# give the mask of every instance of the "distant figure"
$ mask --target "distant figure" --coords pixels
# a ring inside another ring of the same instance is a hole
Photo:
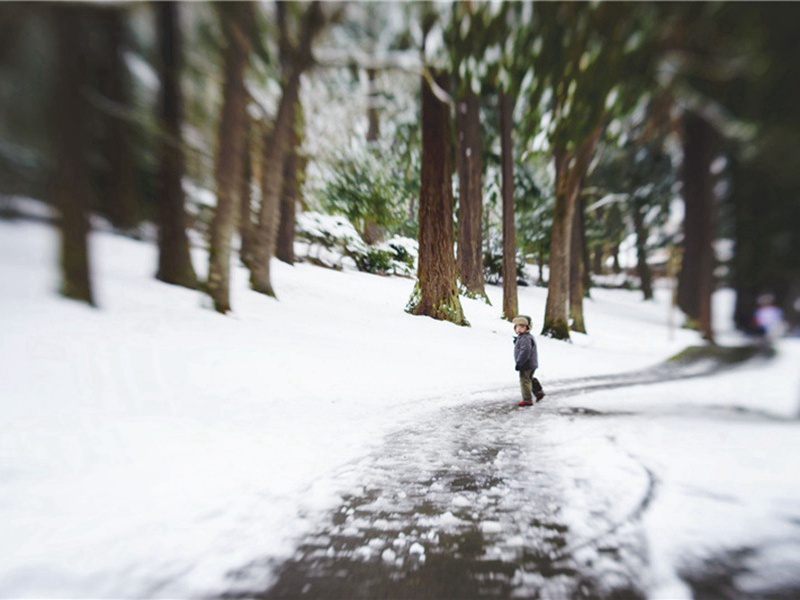
[[[769,344],[782,335],[784,330],[783,313],[781,309],[774,304],[774,297],[770,294],[764,294],[758,298],[758,307],[754,314],[755,325],[760,336]]]
[[[537,401],[541,400],[545,395],[539,380],[533,376],[538,366],[538,353],[534,339],[530,332],[531,321],[529,317],[520,315],[513,319],[514,330],[516,334],[514,351],[515,367],[519,374],[522,398],[518,406],[532,406],[534,395]]]

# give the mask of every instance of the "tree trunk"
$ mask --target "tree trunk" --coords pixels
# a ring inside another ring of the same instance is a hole
[[[276,258],[290,265],[294,264],[294,245],[296,214],[296,209],[298,198],[298,170],[300,162],[298,154],[298,135],[295,127],[290,132],[290,140],[284,161],[283,184],[283,189],[281,197],[280,220],[276,251]]]
[[[60,211],[60,293],[65,297],[81,301],[94,306],[93,290],[90,271],[88,244],[90,193],[87,158],[88,106],[83,91],[86,82],[87,70],[85,62],[86,50],[82,45],[86,34],[83,15],[84,7],[54,4],[52,9],[58,65],[56,89],[52,101],[53,160],[54,164],[50,190],[53,205]]]
[[[713,343],[713,332],[711,322],[711,298],[713,291],[714,252],[713,247],[713,185],[710,168],[713,157],[714,132],[709,123],[697,115],[688,112],[684,117],[683,138],[684,155],[683,162],[683,195],[685,207],[684,230],[684,253],[678,284],[678,304],[689,319],[688,326],[695,326],[706,340]]]
[[[612,271],[614,274],[618,274],[622,272],[621,263],[620,265],[619,257],[620,245],[617,243],[613,243],[611,247],[612,267]]]
[[[251,270],[250,283],[253,290],[274,297],[275,293],[271,282],[270,263],[275,251],[280,220],[281,196],[283,185],[285,156],[294,131],[299,96],[301,75],[310,67],[312,59],[312,41],[324,24],[323,14],[319,2],[311,2],[306,10],[297,47],[294,52],[289,52],[285,35],[281,39],[282,48],[281,56],[286,58],[285,67],[286,71],[282,94],[274,126],[265,147],[261,181],[261,202],[256,239],[256,251]],[[287,60],[291,54],[292,60]]]
[[[457,263],[463,293],[472,298],[479,298],[489,303],[484,287],[482,244],[482,146],[480,116],[480,98],[471,89],[459,100],[457,109],[459,196],[458,221],[458,248]]]
[[[240,259],[245,268],[249,266],[253,251],[252,249],[254,232],[254,227],[252,221],[252,192],[253,170],[252,166],[254,147],[252,132],[252,123],[248,117],[245,132],[243,167],[243,175],[241,184],[239,216],[240,254]]]
[[[160,113],[162,136],[161,141],[159,173],[156,195],[157,216],[159,223],[159,262],[156,278],[164,282],[194,289],[198,286],[197,278],[191,260],[186,229],[185,199],[182,183],[185,168],[181,130],[182,124],[182,97],[180,83],[181,55],[181,44],[177,2],[162,2],[156,5],[161,59]]]
[[[584,221],[584,203],[579,197],[576,201],[571,236],[569,290],[571,326],[571,330],[581,333],[586,333],[585,321],[583,311],[583,301],[585,294],[585,273],[586,269],[584,259],[585,238]]]
[[[367,107],[368,129],[366,136],[366,141],[370,144],[378,141],[380,132],[379,121],[379,114],[377,106],[377,93],[375,87],[375,80],[378,72],[373,68],[367,69],[368,83],[368,102]],[[367,244],[372,245],[382,241],[384,236],[384,228],[368,218],[365,218],[363,226],[362,238]]]
[[[642,292],[645,300],[652,300],[654,296],[653,291],[651,270],[647,261],[647,242],[648,232],[645,226],[643,212],[644,208],[644,204],[642,200],[638,198],[634,198],[632,204],[632,213],[636,238],[637,262],[637,271],[640,279]]]
[[[583,264],[583,294],[584,298],[590,298],[593,281],[591,274],[591,261],[592,259],[586,233],[586,222],[585,199],[581,198],[580,203],[581,224],[582,236]]]
[[[542,335],[563,340],[570,340],[568,314],[572,235],[572,228],[575,210],[581,182],[586,172],[602,128],[597,127],[573,152],[557,146],[553,149],[556,168],[556,197],[551,235],[550,274],[544,324]]]
[[[451,181],[450,150],[450,118],[448,106],[436,97],[427,80],[423,76],[422,83],[422,161],[419,209],[419,241],[418,280],[405,311],[415,315],[426,315],[436,319],[450,321],[459,325],[468,325],[458,295],[454,243],[453,202]],[[438,76],[436,82],[446,90],[446,77]]]
[[[284,171],[286,154],[292,137],[297,103],[299,95],[300,73],[292,77],[284,88],[273,130],[265,140],[261,182],[261,204],[257,229],[255,258],[251,267],[251,289],[272,297],[276,297],[271,280],[270,262],[275,253],[281,216],[281,194],[284,184]]]
[[[513,112],[515,101],[507,92],[501,90],[500,97],[501,171],[502,175],[502,243],[503,251],[502,266],[501,270],[503,283],[503,317],[510,322],[518,313],[518,306],[514,209],[514,192],[513,171],[514,165],[512,131],[513,125]]]
[[[375,142],[379,139],[380,131],[380,125],[377,98],[377,93],[375,87],[375,83],[377,72],[376,68],[369,68],[367,71],[369,85],[367,114],[368,118],[368,129],[366,138],[367,142]]]
[[[550,268],[544,326],[542,334],[559,339],[569,340],[569,326],[567,313],[569,272],[569,255],[574,206],[568,167],[566,166],[573,155],[557,147],[554,151],[556,170],[556,195],[551,235]]]
[[[118,109],[118,114],[112,114],[108,119],[109,130],[106,145],[109,167],[107,192],[104,196],[105,211],[112,225],[122,231],[131,232],[138,226],[140,219],[139,197],[136,188],[136,169],[130,128],[127,118],[124,114],[130,108],[130,86],[127,66],[124,59],[127,37],[125,18],[127,13],[126,9],[114,8],[101,11],[101,21],[108,47],[108,67],[101,79],[103,92]]]
[[[754,325],[753,318],[756,309],[759,290],[765,288],[765,258],[770,256],[768,245],[771,237],[765,232],[763,224],[764,216],[760,209],[762,198],[759,192],[759,178],[756,173],[745,171],[740,161],[732,161],[733,181],[734,231],[735,246],[733,260],[733,283],[736,293],[736,300],[734,310],[734,321],[738,329],[747,332],[753,332]]]
[[[219,124],[215,174],[217,190],[217,206],[211,226],[209,262],[208,292],[214,303],[215,310],[224,314],[231,310],[229,289],[230,285],[231,239],[235,226],[240,202],[242,167],[245,133],[247,94],[244,81],[244,75],[249,55],[249,49],[241,5],[237,3],[220,3],[226,42],[223,59],[225,78],[222,103],[222,112]]]

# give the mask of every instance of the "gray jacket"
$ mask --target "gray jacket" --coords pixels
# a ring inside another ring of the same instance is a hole
[[[516,337],[515,341],[514,356],[517,371],[535,371],[538,367],[538,357],[537,348],[533,337],[528,331]]]

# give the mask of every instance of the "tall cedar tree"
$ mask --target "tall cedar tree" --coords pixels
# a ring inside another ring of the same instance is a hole
[[[500,116],[501,142],[502,200],[502,237],[503,255],[501,268],[503,284],[503,316],[508,320],[513,319],[518,313],[518,298],[516,264],[516,237],[514,216],[513,145],[512,131],[513,125],[513,112],[515,102],[509,92],[501,91],[499,104]]]
[[[240,199],[244,152],[247,95],[244,78],[250,52],[250,42],[247,33],[251,14],[248,3],[231,2],[217,4],[222,23],[226,45],[223,54],[223,65],[225,76],[223,91],[222,112],[219,124],[215,172],[217,192],[217,206],[211,226],[207,290],[214,303],[215,310],[224,314],[231,310],[229,293],[231,253],[231,239],[235,226]]]
[[[161,59],[161,82],[159,102],[162,135],[161,140],[159,173],[156,191],[156,202],[159,231],[158,241],[159,251],[158,267],[156,278],[164,282],[194,289],[198,283],[196,274],[192,264],[186,230],[187,220],[182,182],[185,167],[181,129],[183,109],[180,81],[182,40],[178,17],[179,3],[170,1],[156,4],[156,13]]]
[[[312,41],[324,24],[324,17],[320,3],[315,1],[306,7],[299,38],[296,46],[288,48],[288,33],[285,21],[286,6],[281,2],[277,3],[278,13],[281,20],[281,56],[287,58],[283,67],[282,93],[274,125],[265,143],[261,177],[262,196],[253,261],[250,267],[251,274],[250,279],[251,289],[275,298],[270,272],[270,262],[275,252],[280,221],[281,195],[283,187],[285,160],[289,146],[295,138],[293,134],[298,107],[301,75],[312,65]]]
[[[482,141],[480,117],[480,97],[469,88],[462,95],[457,104],[457,112],[458,152],[457,156],[459,180],[458,233],[458,251],[457,256],[458,270],[463,292],[469,297],[480,298],[488,302],[484,287],[484,278],[482,256],[482,222],[483,218],[482,201]]]
[[[454,243],[453,202],[451,175],[451,134],[449,106],[436,96],[429,81],[423,75],[421,105],[422,121],[422,152],[421,185],[419,207],[419,250],[417,284],[405,310],[413,315],[424,315],[462,325],[468,325],[458,295]],[[446,78],[440,75],[435,79],[440,88],[446,89]]]
[[[711,298],[713,291],[714,251],[713,247],[714,231],[714,204],[712,175],[710,169],[714,154],[714,130],[703,117],[688,111],[683,118],[683,196],[685,208],[684,229],[684,253],[678,280],[678,304],[689,320],[689,325],[697,328],[705,340],[713,342],[713,333],[711,319]]]
[[[84,93],[88,71],[86,63],[87,50],[84,46],[85,34],[85,7],[55,4],[51,8],[52,22],[55,34],[56,59],[58,63],[56,89],[51,102],[54,168],[49,188],[53,204],[60,212],[60,269],[61,273],[60,292],[66,297],[94,305],[88,245],[90,193],[89,174],[87,159],[89,106]]]

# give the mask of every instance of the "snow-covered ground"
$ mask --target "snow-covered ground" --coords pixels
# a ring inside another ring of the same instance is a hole
[[[231,316],[218,315],[202,294],[155,281],[156,249],[152,244],[94,232],[91,243],[97,310],[57,296],[57,234],[49,225],[0,221],[0,416],[0,597],[197,597],[222,593],[232,585],[227,575],[256,559],[289,557],[297,540],[339,502],[339,494],[360,476],[351,466],[383,445],[388,435],[452,408],[516,396],[511,325],[500,319],[501,289],[487,289],[494,306],[462,299],[471,327],[464,328],[403,312],[414,281],[274,262],[273,275],[278,301],[248,291],[246,271],[234,269]],[[662,289],[656,302],[642,302],[638,293],[596,289],[585,307],[589,335],[575,335],[572,344],[538,338],[541,381],[552,394],[551,408],[586,407],[617,415],[609,419],[571,419],[560,413],[527,409],[541,436],[526,438],[530,444],[546,443],[550,457],[591,481],[594,497],[565,485],[564,517],[580,532],[587,503],[618,505],[627,497],[630,460],[647,467],[657,492],[641,517],[647,537],[647,578],[653,598],[691,595],[678,573],[729,549],[758,548],[749,561],[755,579],[800,580],[800,483],[797,476],[800,339],[780,339],[778,356],[710,377],[560,397],[557,383],[571,378],[630,371],[652,366],[699,340],[697,334],[667,326],[681,320],[667,308],[668,290]],[[540,327],[547,290],[520,287],[520,309]],[[714,300],[723,341],[739,341],[729,329],[730,295],[721,291]],[[436,435],[418,442],[435,454]],[[197,271],[205,270],[204,253],[194,254]]]

